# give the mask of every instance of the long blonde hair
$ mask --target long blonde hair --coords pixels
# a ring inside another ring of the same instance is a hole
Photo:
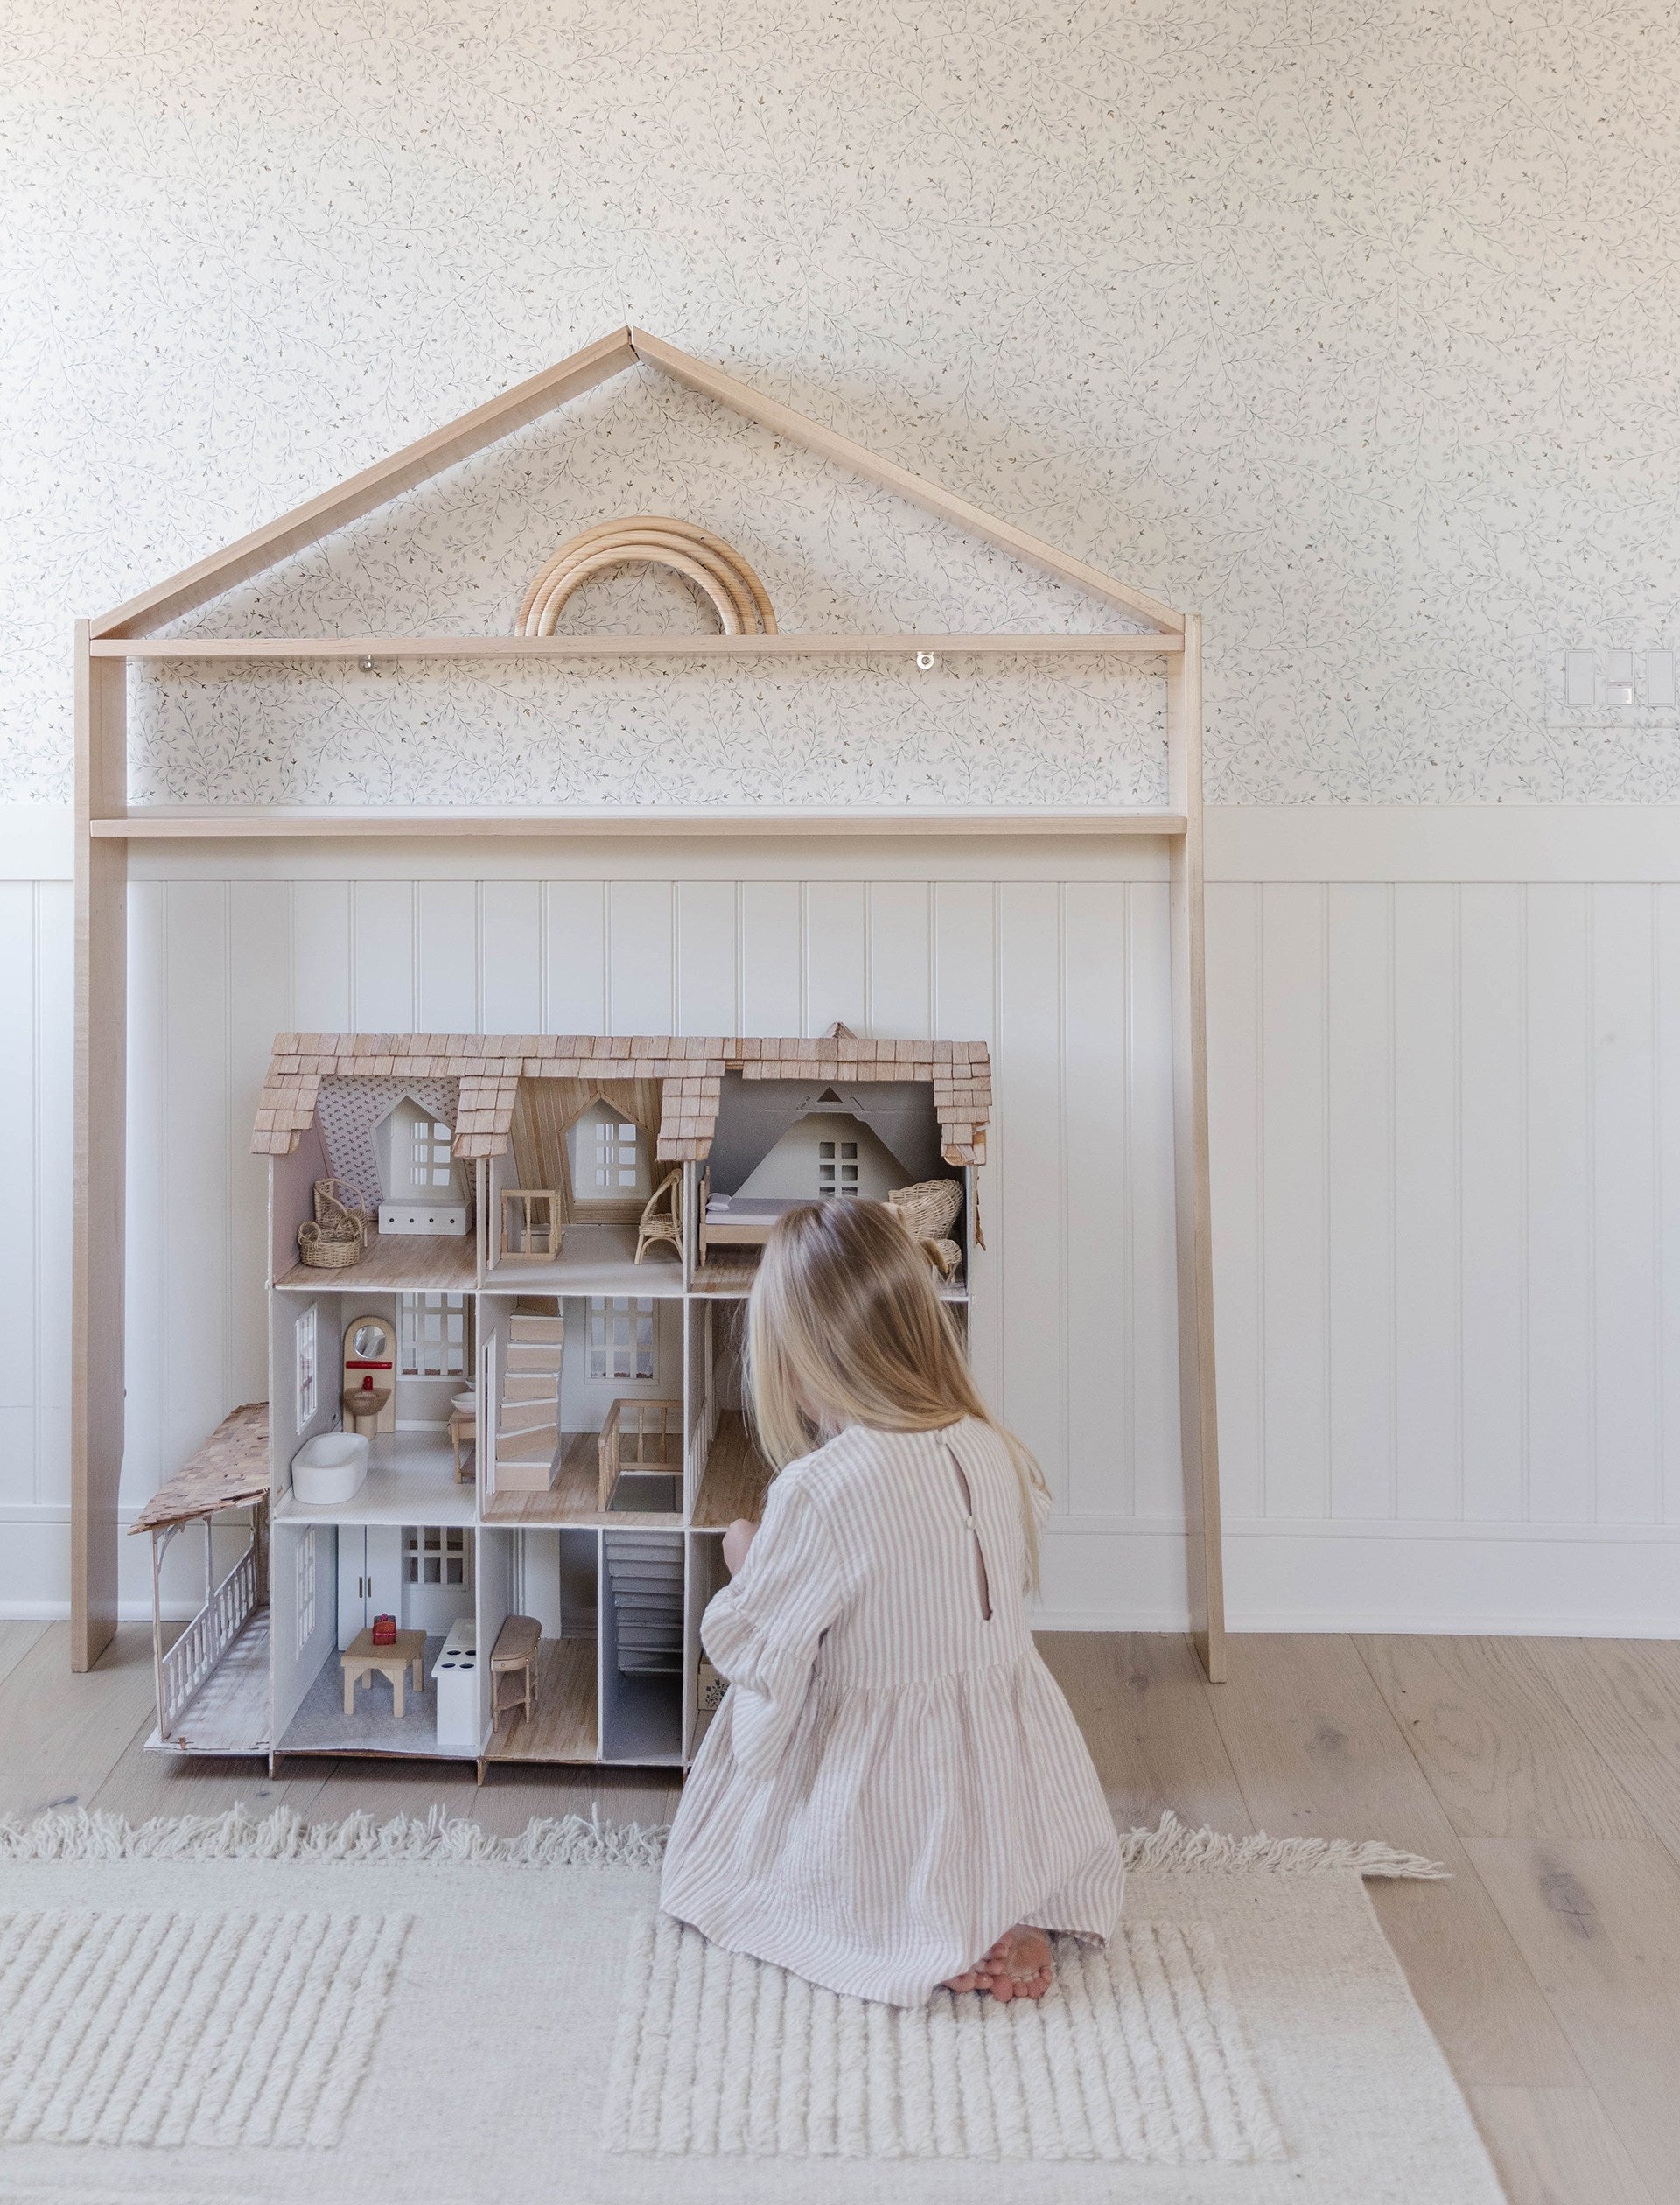
[[[785,1212],[769,1235],[749,1298],[746,1348],[747,1391],[760,1446],[777,1470],[851,1424],[889,1432],[928,1432],[970,1417],[988,1424],[1002,1440],[1018,1476],[1029,1587],[1038,1584],[1039,1542],[1034,1496],[1047,1492],[1040,1466],[1025,1446],[990,1416],[975,1386],[957,1332],[934,1287],[930,1263],[889,1208],[869,1200],[832,1198]]]

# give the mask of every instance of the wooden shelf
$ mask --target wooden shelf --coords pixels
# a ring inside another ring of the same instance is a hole
[[[811,633],[743,634],[522,636],[508,635],[223,638],[96,637],[88,647],[92,657],[179,661],[396,660],[528,658],[569,661],[595,658],[754,658],[912,656],[921,652],[950,655],[1181,655],[1184,638],[1180,634],[1125,632],[1092,634],[853,634]]]
[[[125,841],[220,839],[653,836],[924,836],[1067,835],[1183,836],[1187,823],[1184,813],[1145,808],[1012,809],[1008,808],[856,808],[834,812],[810,807],[594,808],[513,811],[486,808],[150,807],[88,822],[92,839]]]

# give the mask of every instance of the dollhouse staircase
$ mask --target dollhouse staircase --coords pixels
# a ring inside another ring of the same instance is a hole
[[[543,1493],[552,1487],[560,1454],[560,1379],[565,1327],[563,1315],[516,1312],[509,1319],[509,1338],[504,1350],[495,1443],[496,1483],[500,1491]]]
[[[624,1531],[608,1533],[605,1544],[613,1614],[617,1667],[621,1674],[681,1672],[683,1642],[683,1565],[682,1541],[657,1535]]]

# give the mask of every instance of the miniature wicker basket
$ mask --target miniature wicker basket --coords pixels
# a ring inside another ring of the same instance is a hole
[[[951,1278],[961,1262],[961,1248],[948,1235],[962,1203],[962,1186],[953,1179],[936,1179],[889,1192],[887,1202],[914,1237],[917,1239],[943,1278]]]
[[[300,1258],[306,1266],[328,1270],[347,1268],[359,1261],[364,1251],[368,1222],[365,1213],[357,1206],[345,1200],[336,1179],[316,1180],[313,1186],[314,1222],[305,1221],[297,1230]]]
[[[947,1237],[962,1203],[962,1187],[956,1180],[941,1178],[889,1192],[887,1200],[910,1233],[918,1239],[936,1240]]]

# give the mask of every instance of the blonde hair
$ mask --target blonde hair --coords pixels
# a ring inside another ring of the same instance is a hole
[[[851,1424],[893,1432],[935,1430],[968,1417],[986,1424],[1003,1440],[1018,1481],[1029,1588],[1038,1583],[1039,1542],[1034,1496],[1048,1491],[1038,1465],[1025,1446],[990,1416],[975,1386],[961,1342],[923,1252],[887,1206],[861,1200],[831,1199],[785,1212],[769,1235],[749,1298],[746,1347],[747,1391],[760,1446],[777,1470]]]

